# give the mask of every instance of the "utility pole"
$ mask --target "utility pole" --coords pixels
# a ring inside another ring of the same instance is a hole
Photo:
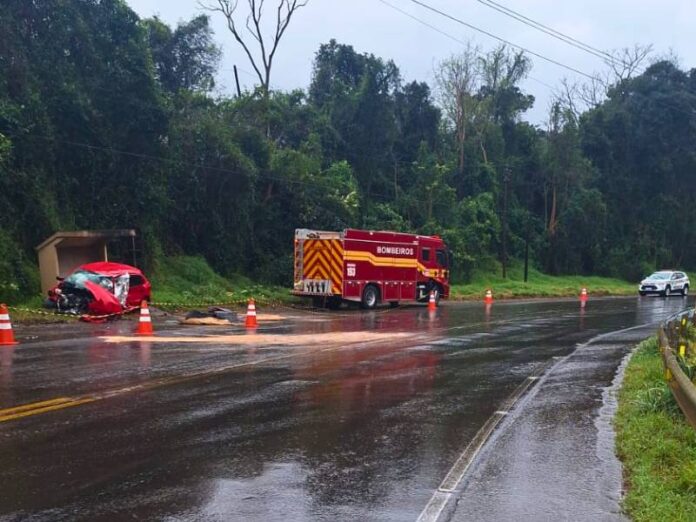
[[[524,272],[524,282],[527,283],[528,281],[529,255],[529,248],[530,234],[532,215],[532,185],[530,182],[528,177],[527,179],[526,188],[527,210],[526,222],[525,239],[525,249]]]
[[[507,279],[507,246],[508,224],[508,193],[510,177],[511,172],[509,167],[505,167],[503,179],[504,183],[503,204],[502,242],[502,275],[503,279]]]
[[[524,282],[527,283],[528,281],[528,276],[529,254],[529,246],[530,224],[530,218],[528,214],[527,219],[525,237],[525,248],[524,271]]]
[[[233,67],[236,85],[237,93],[238,98],[241,98],[241,92],[237,67],[235,64]]]

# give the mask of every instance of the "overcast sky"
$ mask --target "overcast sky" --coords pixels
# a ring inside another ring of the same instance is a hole
[[[296,13],[278,51],[272,77],[272,87],[282,89],[305,88],[309,85],[313,57],[320,44],[334,38],[341,43],[352,44],[358,52],[369,52],[386,59],[393,59],[400,69],[405,81],[416,80],[432,83],[436,63],[461,49],[460,44],[392,9],[378,0],[310,0],[308,5]],[[609,50],[632,46],[637,43],[654,45],[656,55],[676,53],[683,68],[691,69],[696,63],[694,36],[696,16],[696,0],[495,0],[500,4],[597,48]],[[604,69],[605,65],[597,58],[567,45],[485,6],[475,0],[422,0],[428,4],[521,46],[590,74]],[[544,124],[549,103],[550,88],[540,82],[556,87],[562,78],[583,79],[581,76],[533,56],[533,69],[523,85],[524,90],[536,97],[535,107],[524,118],[535,123]],[[220,65],[219,88],[223,93],[232,93],[234,82],[232,66],[238,64],[242,86],[251,87],[255,81],[251,66],[227,29],[223,19],[213,13],[212,20],[216,40],[225,52]],[[408,0],[388,0],[394,5],[460,40],[472,40],[486,50],[494,47],[499,42],[429,11]],[[201,12],[196,0],[125,0],[142,17],[157,15],[171,25],[187,20]],[[275,13],[276,0],[267,0],[269,20]],[[239,0],[241,10],[247,1]]]

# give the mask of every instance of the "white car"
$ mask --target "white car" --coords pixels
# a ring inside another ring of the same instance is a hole
[[[642,297],[648,294],[656,294],[667,297],[679,293],[683,296],[687,296],[690,284],[688,276],[683,272],[667,270],[663,270],[654,273],[642,281],[639,286],[639,293]]]

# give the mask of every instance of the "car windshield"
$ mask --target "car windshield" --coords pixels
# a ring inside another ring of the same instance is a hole
[[[666,280],[670,279],[671,275],[671,273],[665,272],[657,272],[648,277],[650,278],[648,279],[659,280]]]
[[[113,282],[109,277],[85,270],[79,269],[74,272],[64,279],[64,284],[68,285],[75,288],[84,289],[86,281],[90,281],[103,287],[113,292]]]

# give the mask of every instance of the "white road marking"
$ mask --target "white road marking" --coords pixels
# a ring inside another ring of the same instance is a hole
[[[490,437],[495,429],[524,394],[555,361],[551,361],[540,368],[537,374],[527,377],[502,404],[504,409],[496,410],[488,419],[461,453],[419,516],[416,522],[436,522],[439,518],[472,463]]]
[[[570,354],[563,356],[555,356],[534,375],[528,376],[507,399],[502,405],[504,409],[496,410],[493,414],[479,430],[460,455],[419,516],[416,522],[437,522],[439,518],[471,464],[490,437],[495,428],[514,406],[534,382],[538,381],[547,369],[568,359],[577,351],[573,350]],[[648,327],[657,323],[646,323],[639,325],[598,335],[584,343],[578,344],[577,348],[588,346],[604,338]]]

